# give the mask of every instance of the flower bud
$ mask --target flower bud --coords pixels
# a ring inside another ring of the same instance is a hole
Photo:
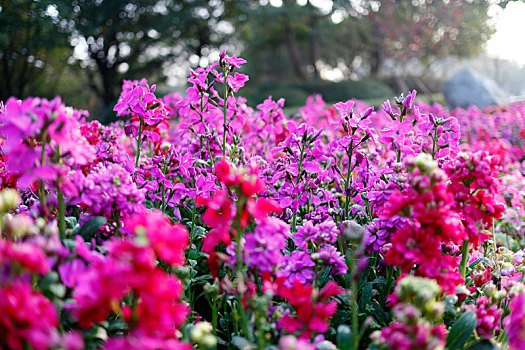
[[[495,285],[493,283],[489,283],[484,286],[483,291],[487,296],[491,296],[495,293],[497,289]]]
[[[0,192],[0,212],[8,212],[8,211],[16,209],[20,202],[20,197],[17,191],[13,189],[6,189]]]
[[[217,341],[216,337],[210,334],[207,334],[203,336],[201,341],[198,344],[204,348],[215,348],[216,344],[217,346]]]
[[[311,254],[311,257],[312,261],[316,262],[321,260],[321,255],[318,253],[315,253]]]
[[[211,297],[217,295],[219,291],[219,286],[215,283],[211,284],[207,283],[203,288],[205,293],[208,297]]]
[[[506,295],[506,291],[504,290],[500,290],[496,292],[495,292],[493,296],[493,299],[497,302],[501,301]]]
[[[203,339],[205,335],[209,335],[212,332],[213,328],[212,324],[208,322],[199,322],[192,327],[191,332],[191,338],[193,342],[198,343],[200,344]]]
[[[414,162],[414,166],[420,169],[421,173],[429,174],[434,171],[437,167],[437,162],[433,160],[431,156],[429,154],[425,153],[420,153],[415,157]]]
[[[347,220],[343,222],[343,235],[346,241],[357,245],[361,244],[365,235],[365,228],[354,221]]]
[[[279,348],[282,350],[294,350],[296,349],[297,341],[296,337],[292,335],[288,335],[281,337],[281,338],[279,342]]]
[[[438,302],[432,302],[425,305],[425,313],[428,317],[429,319],[434,320],[440,319],[444,313],[445,309],[445,307],[444,303]]]
[[[331,342],[327,340],[323,340],[316,345],[316,349],[319,350],[337,350],[337,347]]]
[[[421,312],[416,306],[409,304],[405,304],[401,303],[396,305],[393,309],[393,313],[396,319],[405,324],[416,324],[421,317]]]

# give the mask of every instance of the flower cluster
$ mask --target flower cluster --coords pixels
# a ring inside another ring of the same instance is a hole
[[[525,102],[480,110],[474,107],[450,111],[437,104],[431,106],[418,101],[414,90],[377,109],[354,99],[328,106],[320,96],[311,96],[295,115],[287,115],[284,99],[270,97],[255,106],[238,94],[249,78],[242,71],[245,60],[221,51],[218,62],[190,71],[186,93],[161,96],[155,86],[145,80],[125,81],[114,111],[121,120],[108,126],[89,119],[88,113],[65,106],[60,99],[12,98],[0,104],[0,328],[0,349],[209,349],[230,346],[265,349],[424,349],[469,348],[493,342],[507,342],[512,349],[522,348],[525,259]]]
[[[436,279],[443,289],[448,293],[454,293],[456,286],[463,282],[458,270],[458,259],[445,253],[442,248],[443,243],[450,243],[460,245],[466,237],[465,232],[461,224],[461,218],[459,214],[453,211],[454,199],[453,194],[447,186],[445,173],[438,169],[433,161],[422,155],[414,160],[414,168],[410,181],[410,187],[403,192],[397,192],[391,195],[382,215],[389,217],[399,214],[410,218],[391,238],[392,247],[388,251],[384,260],[389,264],[399,266],[403,272],[407,274],[414,269],[417,276]]]
[[[156,258],[173,266],[181,266],[184,262],[184,254],[188,241],[188,231],[179,225],[172,226],[161,213],[154,212],[134,217],[124,223],[125,227],[133,238],[129,240],[116,240],[109,241],[106,248],[109,254],[105,257],[82,254],[77,247],[77,253],[83,255],[84,259],[91,263],[78,277],[73,293],[73,314],[82,328],[90,328],[96,323],[105,321],[109,314],[121,314],[129,333],[122,339],[118,338],[110,342],[118,348],[122,348],[135,339],[150,339],[160,344],[164,342],[173,343],[175,330],[185,322],[188,310],[186,306],[180,301],[183,291],[182,283],[173,275],[167,274],[156,265]],[[80,242],[80,248],[85,250],[84,243]],[[123,302],[127,295],[129,303]]]

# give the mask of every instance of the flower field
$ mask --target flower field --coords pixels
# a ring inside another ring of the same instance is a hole
[[[525,103],[479,109],[451,110],[418,102],[415,91],[386,102],[378,110],[354,99],[328,106],[320,96],[311,96],[295,115],[283,115],[284,100],[270,97],[254,109],[240,96],[248,77],[237,72],[246,60],[222,53],[218,63],[191,71],[187,95],[173,94],[161,98],[147,81],[125,81],[115,111],[121,120],[109,126],[87,119],[87,112],[64,106],[60,99],[12,98],[0,105],[1,164],[0,169],[0,349],[283,349],[525,349],[525,181]]]

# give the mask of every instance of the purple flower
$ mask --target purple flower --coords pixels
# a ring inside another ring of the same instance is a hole
[[[233,92],[237,92],[240,88],[242,88],[249,79],[247,75],[242,74],[235,72],[234,75],[228,75],[227,79],[227,83],[230,88],[231,88]]]
[[[309,253],[299,250],[293,251],[291,256],[285,256],[284,267],[283,269],[277,272],[277,277],[285,277],[285,286],[291,287],[294,281],[298,281],[304,284],[308,284],[312,282],[315,276],[315,275],[312,269],[315,265]]]
[[[253,268],[257,267],[260,272],[271,272],[280,267],[284,259],[282,252],[286,246],[286,239],[289,235],[288,231],[289,225],[276,218],[270,217],[257,226],[253,233],[248,233],[245,235],[244,254],[244,259],[246,264]]]
[[[78,278],[87,268],[82,260],[78,259],[74,259],[74,260],[66,262],[62,264],[58,267],[58,271],[61,279],[65,286],[72,288],[77,284]]]
[[[307,242],[310,241],[317,244],[324,243],[332,243],[336,242],[339,234],[339,230],[337,229],[337,225],[332,221],[327,221],[314,225],[311,221],[307,221],[303,226],[299,227],[297,231],[294,235],[294,242],[297,246],[301,246]]]
[[[239,58],[238,58],[234,55],[230,57],[225,57],[224,59],[227,63],[233,67],[237,68],[241,68],[239,67],[247,62],[245,59]]]
[[[333,275],[335,274],[346,275],[348,268],[345,262],[345,258],[334,246],[330,245],[325,245],[319,249],[318,254],[320,259],[324,265],[332,267],[331,274]]]
[[[509,341],[509,345],[510,349],[514,350],[521,349],[525,348],[525,334],[523,330],[525,326],[525,293],[520,293],[510,304],[509,308],[511,312],[506,329],[508,335]]]
[[[417,92],[415,91],[417,90],[414,90],[406,96],[402,103],[403,107],[407,109],[408,110],[412,108],[415,97]]]
[[[145,201],[146,189],[138,189],[136,184],[132,179],[131,174],[120,165],[108,163],[109,164],[97,164],[86,177],[81,172],[77,172],[72,175],[72,179],[78,187],[80,194],[76,201],[87,207],[89,212],[96,215],[101,215],[108,216],[118,209],[124,216],[133,213],[139,212],[144,209],[142,203]]]

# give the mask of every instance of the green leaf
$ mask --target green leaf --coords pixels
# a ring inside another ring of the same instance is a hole
[[[100,228],[107,223],[107,219],[104,217],[97,216],[90,219],[85,223],[80,228],[76,233],[84,238],[85,241],[88,241],[93,238]]]
[[[451,329],[447,337],[447,344],[446,349],[450,350],[461,349],[465,343],[466,343],[473,333],[477,325],[477,318],[475,314],[471,311],[466,311],[457,321]]]
[[[499,348],[494,344],[490,341],[485,339],[480,341],[479,341],[469,346],[466,350],[499,350]]]
[[[375,319],[380,325],[384,326],[388,325],[389,321],[388,316],[380,305],[376,302],[372,302],[371,305],[374,310],[374,311],[373,315]]]
[[[77,224],[78,224],[77,219],[76,217],[72,217],[70,216],[65,218],[65,221],[69,229],[74,229]]]
[[[323,285],[327,283],[330,275],[331,269],[332,268],[328,267],[324,269],[319,278],[320,284],[321,285]]]
[[[255,346],[246,339],[242,337],[236,336],[235,335],[232,339],[232,343],[237,349],[242,350],[250,350],[255,349]]]
[[[353,339],[352,335],[351,330],[348,326],[344,325],[340,325],[337,329],[337,348],[340,349],[351,349],[353,346]]]
[[[366,305],[367,305],[371,302],[372,298],[373,291],[371,283],[367,283],[363,288],[361,296],[359,300],[359,307],[361,310],[365,310]]]
[[[483,257],[477,259],[469,265],[470,270],[471,269],[475,267],[473,266],[475,266],[481,262],[487,261],[487,258]]]

